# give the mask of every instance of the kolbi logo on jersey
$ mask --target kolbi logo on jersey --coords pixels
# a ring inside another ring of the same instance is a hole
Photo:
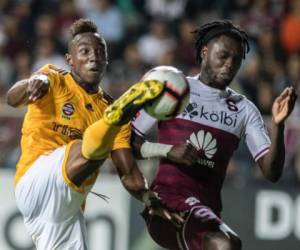
[[[196,110],[197,106],[197,104],[195,103],[189,103],[183,112],[183,116],[189,116],[190,120],[191,119],[196,116],[198,115],[198,111]]]
[[[200,108],[196,102],[188,104],[188,105],[183,112],[182,116],[187,116],[191,119],[195,118],[193,117],[198,117],[214,123],[219,123],[225,125],[229,127],[236,127],[237,121],[237,114],[236,112],[232,113],[231,114],[223,110],[218,111],[205,109],[205,106],[201,105]],[[234,110],[231,107],[231,111],[237,111],[239,110]]]
[[[75,108],[73,104],[69,102],[67,103],[65,103],[62,108],[62,117],[66,119],[70,120],[72,115],[74,114],[75,110]]]
[[[229,127],[235,127],[237,122],[237,115],[236,113],[232,114],[228,114],[227,112],[222,110],[223,111],[216,112],[218,111],[213,111],[205,110],[205,106],[201,106],[200,113],[200,118],[225,125]]]
[[[190,136],[190,142],[196,147],[200,154],[200,158],[198,159],[198,163],[203,166],[209,167],[210,168],[214,168],[215,166],[215,162],[211,160],[217,151],[217,142],[210,132],[206,132],[202,130],[201,130],[196,133],[192,133]]]

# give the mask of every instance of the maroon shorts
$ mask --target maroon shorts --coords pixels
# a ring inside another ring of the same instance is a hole
[[[199,205],[198,206],[194,205],[190,210],[185,212],[184,219],[185,217],[185,223],[179,228],[170,222],[160,217],[154,215],[149,215],[148,210],[145,210],[142,215],[145,219],[148,231],[154,241],[159,245],[167,249],[174,250],[203,250],[202,246],[203,242],[203,237],[207,231],[214,231],[218,230],[218,227],[222,222],[208,207]]]

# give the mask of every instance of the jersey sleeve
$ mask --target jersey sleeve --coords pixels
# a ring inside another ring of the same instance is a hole
[[[254,105],[255,104],[251,104],[249,109],[248,110],[248,117],[245,132],[245,141],[247,146],[255,161],[256,161],[268,152],[270,147],[271,143],[269,136],[262,117],[259,111]]]
[[[149,115],[143,110],[141,110],[136,116],[133,121],[132,123],[132,127],[133,129],[138,135],[143,136],[147,135],[152,128],[154,128],[155,124],[156,126],[158,122],[158,120],[154,118]]]
[[[58,79],[57,73],[51,69],[52,65],[48,64],[46,64],[35,72],[32,74],[34,75],[42,73],[43,74],[47,75],[48,81],[49,79],[49,84],[50,84],[48,93],[41,98],[32,103],[29,103],[28,106],[31,110],[35,112],[42,109],[45,114],[53,112],[53,108],[52,106],[54,93],[56,88]]]
[[[127,125],[123,125],[114,140],[114,141],[113,145],[112,150],[114,150],[122,148],[128,148],[132,147],[130,146],[131,128],[130,124],[125,124]]]
[[[66,90],[66,77],[65,77],[68,73],[67,71],[60,69],[51,64],[46,64],[35,72],[34,74],[39,74],[41,73],[47,75],[47,77],[49,81],[49,90],[47,94],[40,99],[33,103],[34,104],[42,106],[48,105],[48,101],[49,102],[53,101],[53,96],[62,96],[65,94]]]
[[[41,73],[47,75],[50,84],[50,88],[52,88],[54,87],[58,77],[58,71],[54,66],[50,64],[46,64],[35,72],[34,74],[38,74]]]

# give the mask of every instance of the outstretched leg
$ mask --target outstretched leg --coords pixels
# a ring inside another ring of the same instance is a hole
[[[111,105],[107,108],[104,114],[103,118],[106,123],[110,125],[117,125],[119,126],[124,124],[134,117],[134,115],[148,103],[160,95],[164,87],[164,86],[160,81],[154,80],[149,80],[147,81],[143,81],[135,84],[118,99]]]
[[[85,130],[82,146],[82,150],[83,156],[87,159],[97,160],[106,158],[111,150],[116,135],[122,130],[121,125],[125,124],[134,117],[136,113],[148,103],[158,97],[162,91],[164,86],[160,81],[152,80],[136,83],[112,104],[108,106],[104,113],[103,118],[93,124]]]
[[[104,113],[103,118],[89,126],[84,133],[82,141],[71,146],[66,168],[66,173],[72,183],[74,180],[75,185],[79,185],[90,176],[91,172],[94,172],[113,149],[116,136],[122,137],[122,141],[129,141],[124,147],[129,147],[130,135],[130,130],[129,125],[121,126],[131,120],[137,112],[150,102],[156,99],[162,91],[164,86],[161,82],[154,80],[149,80],[136,83],[112,104],[108,106]]]

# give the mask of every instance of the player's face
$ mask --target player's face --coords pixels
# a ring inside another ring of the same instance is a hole
[[[105,72],[107,64],[107,53],[106,44],[104,40],[96,33],[87,32],[89,33],[85,33],[79,34],[74,38],[70,51],[69,58],[68,62],[71,67],[72,72],[79,81],[85,84],[94,85],[98,85],[102,78]]]
[[[207,46],[202,49],[201,78],[204,78],[205,81],[214,87],[221,89],[223,89],[230,84],[240,67],[243,57],[243,48],[241,42],[236,39],[223,35],[209,42]]]

